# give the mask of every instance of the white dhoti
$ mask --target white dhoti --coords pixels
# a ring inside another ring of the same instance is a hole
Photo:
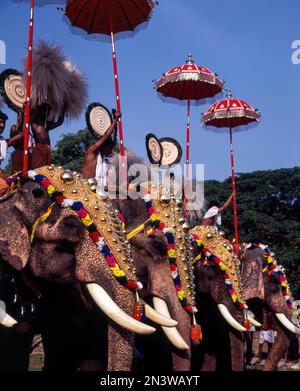
[[[3,160],[4,161],[6,159],[7,149],[7,143],[6,139],[4,139],[1,135],[0,138],[0,167]]]
[[[273,344],[275,339],[274,332],[274,331],[270,329],[271,330],[261,330],[260,333],[259,340],[259,344],[267,343],[271,343]]]
[[[104,189],[107,184],[108,165],[110,161],[111,157],[112,156],[108,156],[102,157],[100,153],[99,152],[98,156],[96,168],[96,173],[95,177],[97,181],[97,194],[101,195],[105,195],[105,191]]]

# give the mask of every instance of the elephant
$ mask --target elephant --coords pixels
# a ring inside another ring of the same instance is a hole
[[[89,292],[96,302],[109,317],[121,324],[109,323],[108,332],[108,362],[107,366],[109,370],[130,370],[133,352],[133,331],[148,334],[152,333],[156,329],[145,324],[140,323],[129,317],[126,313],[132,313],[134,308],[134,294],[120,284],[112,277],[111,272],[103,259],[99,255],[99,251],[91,240],[75,212],[53,206],[51,214],[45,222],[40,221],[35,230],[34,226],[43,212],[50,206],[51,202],[46,195],[45,189],[33,182],[25,183],[25,184],[0,204],[2,208],[1,219],[2,238],[0,243],[2,256],[17,270],[24,268],[30,258],[29,266],[32,273],[39,278],[45,278],[49,281],[57,283],[73,284],[77,281],[85,283]],[[146,310],[163,325],[172,329],[177,322],[159,314],[146,305]],[[149,250],[149,243],[145,241],[146,247],[141,246],[142,240],[138,240],[139,244],[139,254],[145,262],[147,258],[153,257],[153,250]],[[172,283],[170,275],[165,272],[161,272],[160,277],[166,275],[169,280],[164,285],[169,299],[176,301],[172,297],[172,288],[175,293],[173,284],[168,290],[166,287]],[[162,263],[164,251],[156,242],[156,264]],[[47,173],[56,171],[52,166],[40,171]],[[154,268],[149,272],[155,276],[159,268]],[[30,244],[30,234],[34,233],[34,243]],[[108,214],[114,214],[113,209],[107,209]],[[110,293],[115,302],[107,295],[106,291]],[[17,230],[10,229],[13,223]],[[80,182],[80,185],[84,187],[86,183]],[[59,175],[63,174],[58,168]],[[188,348],[184,343],[184,349]],[[77,176],[78,181],[82,180]],[[177,332],[176,337],[180,337]],[[44,246],[45,241],[48,245]]]
[[[204,254],[195,258],[197,261],[194,265],[195,280],[197,296],[197,302],[199,321],[202,327],[203,333],[203,340],[202,344],[195,348],[193,362],[193,370],[210,371],[216,370],[229,371],[244,371],[244,332],[246,332],[244,325],[246,307],[243,311],[238,303],[245,304],[243,289],[239,271],[239,262],[233,253],[230,245],[224,239],[224,233],[218,231],[212,227],[196,226],[190,231],[194,238],[200,240],[204,245],[206,250],[218,257],[224,264],[237,298],[236,304],[230,295],[225,283],[224,276],[222,270],[212,257]],[[254,319],[247,317],[250,322],[259,325]]]
[[[163,189],[159,189],[157,198],[152,200],[152,205],[159,220],[166,226],[172,227],[174,235],[176,253],[180,255],[177,258],[178,268],[181,280],[188,279],[183,288],[190,294],[189,299],[193,300],[193,279],[195,275],[195,285],[197,297],[202,296],[200,301],[193,303],[198,306],[199,318],[204,328],[203,341],[199,346],[194,349],[196,358],[192,369],[213,370],[211,369],[244,370],[244,342],[242,332],[246,331],[242,324],[245,319],[246,308],[243,312],[235,306],[227,291],[222,272],[211,262],[204,266],[202,261],[196,264],[194,272],[184,273],[184,270],[188,270],[191,266],[191,252],[189,247],[193,242],[189,237],[182,212],[182,199],[176,199],[172,193],[170,198],[163,199]],[[236,279],[235,287],[240,299],[243,303],[243,291],[237,262],[230,251],[224,249],[224,239],[214,231],[213,233],[214,239],[210,241],[206,240],[207,229],[204,229],[206,245],[210,245],[214,248],[217,241],[221,242],[221,249],[217,248],[217,253],[231,260],[228,264],[228,271],[233,279]],[[225,342],[227,346],[227,356],[221,354]],[[218,339],[211,331],[215,328],[219,337]],[[249,320],[257,325],[261,325],[249,316]],[[198,233],[204,227],[198,227],[194,229]],[[188,324],[183,319],[179,324]],[[150,216],[145,214],[144,219]],[[151,187],[156,187],[152,183]],[[223,316],[226,320],[225,324]]]
[[[244,245],[242,249],[242,267],[241,272],[245,295],[245,298],[251,311],[257,316],[257,318],[262,320],[262,308],[265,307],[271,311],[273,316],[273,326],[277,333],[275,340],[262,371],[275,371],[281,358],[289,346],[294,334],[300,335],[300,329],[291,323],[291,314],[282,291],[280,276],[278,273],[278,265],[272,260],[273,256],[265,245]],[[274,270],[270,269],[270,265],[277,266]],[[285,274],[281,273],[282,277]]]

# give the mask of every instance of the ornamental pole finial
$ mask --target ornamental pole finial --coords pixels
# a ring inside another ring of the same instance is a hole
[[[188,59],[186,60],[186,64],[193,64],[194,62],[192,58],[192,54],[188,54]]]
[[[226,97],[227,99],[231,99],[233,95],[232,96],[232,92],[231,89],[225,89],[226,93],[227,91]]]

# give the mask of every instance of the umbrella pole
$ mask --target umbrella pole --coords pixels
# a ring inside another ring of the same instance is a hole
[[[232,192],[236,192],[235,174],[234,165],[234,158],[233,143],[232,132],[232,128],[230,128],[230,150],[231,162],[232,182]],[[235,247],[235,252],[238,253],[239,240],[238,229],[237,207],[236,197],[236,195],[233,200],[234,214],[234,219],[235,239],[235,244],[234,249]]]
[[[189,184],[189,172],[190,152],[190,101],[188,98],[187,107],[187,117],[186,136],[186,179],[188,186]],[[188,194],[186,191],[185,202],[185,215],[187,219],[188,210],[187,212],[188,197]]]
[[[121,112],[121,104],[120,100],[119,83],[118,77],[117,58],[115,46],[114,33],[112,29],[111,34],[112,55],[113,61],[114,81],[115,85],[116,103],[116,107],[119,112]],[[127,181],[126,180],[126,174],[124,157],[125,155],[124,146],[123,131],[122,120],[120,117],[118,121],[118,125],[120,144],[121,166],[121,171],[123,182]]]
[[[24,136],[24,144],[23,167],[23,173],[25,174],[28,170],[29,139],[30,125],[30,120],[31,98],[31,91],[32,69],[32,57],[33,37],[34,15],[34,0],[30,0],[30,8],[29,31],[28,45],[27,64],[27,71],[26,92],[25,113]]]

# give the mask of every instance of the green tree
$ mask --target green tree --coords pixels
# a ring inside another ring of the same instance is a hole
[[[296,297],[300,297],[300,167],[290,168],[237,174],[237,196],[240,242],[250,242],[256,240],[266,244],[274,251],[279,261],[285,268],[292,289]],[[222,204],[227,198],[231,191],[231,179],[229,178],[222,182],[210,181],[205,182],[205,196],[208,201],[216,200]],[[229,238],[233,237],[234,229],[232,208],[228,208],[222,215],[222,225]]]
[[[87,150],[90,146],[96,142],[94,137],[89,130],[85,129],[77,132],[76,134],[70,133],[62,136],[62,138],[58,141],[52,155],[54,165],[60,165],[64,167],[69,168],[73,171],[80,171]]]

